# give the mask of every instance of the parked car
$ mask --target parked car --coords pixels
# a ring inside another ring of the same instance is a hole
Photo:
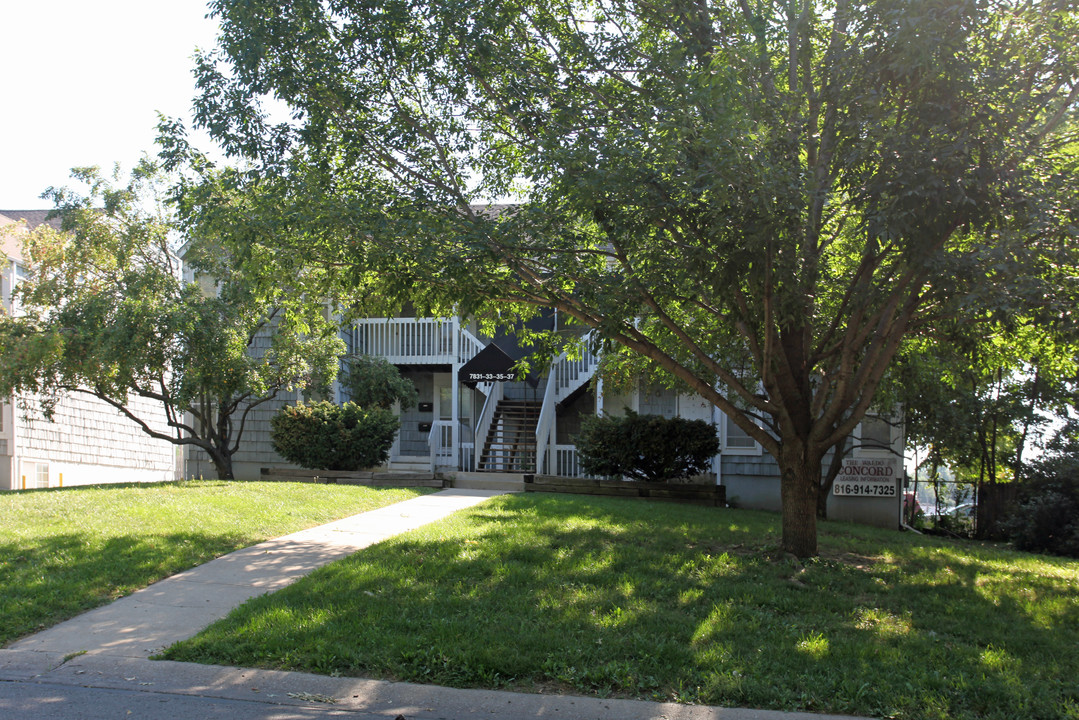
[[[976,509],[975,503],[970,502],[966,502],[944,511],[944,514],[948,516],[963,520],[968,520],[973,519]]]

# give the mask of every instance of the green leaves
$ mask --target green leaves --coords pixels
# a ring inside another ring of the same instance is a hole
[[[363,408],[351,401],[339,406],[323,401],[308,404],[300,403],[283,407],[271,420],[271,438],[274,450],[288,461],[310,469],[348,471],[374,467],[384,463],[389,457],[389,451],[401,423],[391,410],[378,407]]]
[[[811,476],[827,451],[848,436],[869,406],[904,337],[974,303],[1004,279],[1025,304],[1038,286],[1055,296],[1060,282],[1025,283],[1008,259],[1049,237],[1074,249],[1075,177],[1060,149],[1075,146],[1074,106],[1079,94],[1079,28],[1072,4],[891,0],[869,3],[584,3],[488,2],[294,3],[218,0],[223,32],[217,54],[201,58],[200,124],[253,170],[235,177],[242,197],[258,197],[231,227],[288,227],[283,240],[263,232],[258,244],[276,248],[287,278],[302,264],[304,281],[350,313],[375,312],[409,301],[420,312],[502,318],[548,306],[659,368],[744,423],[770,455],[797,459]],[[285,126],[270,127],[261,112],[267,94],[283,100],[294,114]],[[189,209],[225,207],[198,194]]]
[[[174,240],[176,228],[167,216],[155,210],[163,180],[150,163],[136,169],[129,184],[121,187],[90,168],[74,173],[89,186],[86,196],[67,189],[49,191],[58,204],[64,230],[56,232],[44,224],[26,237],[31,276],[16,289],[23,315],[0,319],[0,394],[36,393],[51,398],[70,392],[89,392],[112,403],[154,437],[202,448],[211,456],[223,477],[231,477],[230,455],[235,452],[248,412],[285,389],[333,380],[343,345],[320,306],[298,302],[290,286],[257,273],[266,266],[259,249],[214,232],[213,214],[182,247],[195,261],[194,278],[182,279]],[[136,395],[160,402],[169,423],[166,432],[130,411]]]
[[[689,477],[707,472],[719,448],[719,442],[715,426],[700,420],[688,420],[680,417],[666,418],[655,415],[640,415],[628,409],[624,417],[599,417],[586,420],[576,441],[583,468],[591,475],[620,477],[624,475],[639,480],[662,482]]]
[[[402,377],[396,367],[383,357],[361,355],[347,359],[347,375],[343,380],[343,384],[347,389],[349,399],[361,407],[368,408],[379,407],[387,410],[397,403],[402,411],[410,409],[417,403],[418,393],[412,381]]]

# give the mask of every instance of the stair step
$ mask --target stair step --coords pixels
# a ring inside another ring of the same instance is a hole
[[[481,472],[533,472],[537,455],[536,450],[535,432],[541,411],[541,403],[525,400],[504,400],[495,408],[491,426],[488,431],[483,445],[477,459],[477,470]]]

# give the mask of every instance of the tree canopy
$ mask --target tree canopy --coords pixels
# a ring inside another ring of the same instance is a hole
[[[305,318],[281,312],[290,289],[280,280],[273,295],[245,281],[243,262],[222,261],[220,238],[191,238],[185,246],[189,262],[208,279],[200,283],[182,280],[176,249],[176,234],[160,207],[153,204],[162,180],[151,163],[144,163],[136,169],[127,185],[101,175],[96,168],[77,169],[73,175],[87,184],[85,195],[69,189],[49,189],[63,222],[60,232],[44,224],[24,237],[30,276],[15,289],[20,312],[0,319],[0,397],[13,395],[49,407],[67,393],[86,393],[106,401],[152,437],[205,450],[221,478],[232,478],[232,457],[239,446],[250,412],[291,386],[305,387],[313,378],[332,378],[343,346],[330,326],[319,324],[319,312]],[[145,398],[159,403],[168,425],[164,431],[133,398]],[[256,348],[256,337],[267,341]]]
[[[367,355],[350,356],[345,363],[346,376],[342,378],[342,385],[346,389],[349,400],[364,408],[377,408],[389,409],[396,403],[402,411],[414,407],[418,399],[418,392],[411,380],[402,377],[398,369],[385,358]]]
[[[951,316],[994,283],[1054,293],[1074,285],[1075,113],[1079,87],[1079,26],[1073,2],[1055,1],[899,0],[767,3],[748,0],[410,2],[216,0],[211,6],[223,25],[217,49],[199,57],[196,122],[251,169],[233,179],[264,191],[260,220],[291,228],[277,245],[290,257],[302,252],[312,269],[304,277],[350,307],[374,298],[408,298],[420,309],[502,319],[553,306],[566,319],[597,331],[609,355],[658,368],[712,402],[778,460],[782,474],[784,548],[800,556],[816,553],[815,512],[822,460],[862,418],[905,336]],[[1014,271],[1048,257],[1048,278],[1025,286]],[[189,155],[180,127],[166,132],[167,153],[175,162]],[[189,209],[223,205],[193,183]]]

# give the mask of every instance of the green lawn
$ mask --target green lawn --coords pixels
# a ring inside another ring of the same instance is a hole
[[[174,646],[164,654],[171,659],[373,676],[465,687],[500,687],[530,691],[588,693],[735,706],[834,712],[903,718],[1079,718],[1079,563],[1012,552],[999,546],[963,543],[834,523],[820,526],[821,558],[803,564],[777,554],[778,518],[770,514],[622,500],[527,495],[502,497],[376,546],[320,570],[276,594],[255,599],[197,637]]]
[[[207,560],[253,543],[416,496],[429,490],[384,489],[349,486],[251,482],[191,481],[180,483],[102,486],[0,493],[0,646]]]

